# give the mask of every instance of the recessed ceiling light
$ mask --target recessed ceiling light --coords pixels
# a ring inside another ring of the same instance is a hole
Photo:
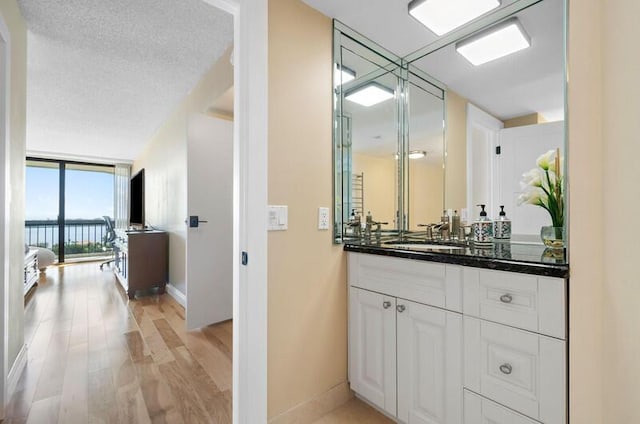
[[[340,85],[344,84],[355,79],[356,75],[355,71],[343,65],[336,64],[334,70],[334,86],[336,87]]]
[[[440,36],[447,33],[500,6],[502,0],[412,0],[408,5],[409,14],[411,15],[437,35]]]
[[[409,152],[409,159],[417,159],[424,158],[427,154],[427,152],[425,151],[421,151],[415,150]]]
[[[456,43],[456,51],[466,58],[470,62],[476,66],[489,62],[527,48],[531,45],[530,38],[525,32],[517,18],[512,18]]]
[[[356,88],[346,93],[345,99],[367,107],[380,103],[389,99],[393,98],[395,94],[394,91],[376,82],[372,81]]]

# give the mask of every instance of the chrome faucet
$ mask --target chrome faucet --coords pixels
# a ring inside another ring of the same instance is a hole
[[[370,240],[372,232],[372,228],[375,224],[376,228],[375,231],[376,239],[380,241],[381,235],[381,225],[388,225],[388,222],[378,222],[374,221],[370,212],[367,213],[365,224],[365,239]]]

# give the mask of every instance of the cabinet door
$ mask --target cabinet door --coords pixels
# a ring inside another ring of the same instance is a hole
[[[404,300],[398,298],[397,303],[398,407],[398,418],[403,422],[410,424],[460,424],[462,420],[462,318],[460,314]]]
[[[396,302],[395,298],[356,288],[350,287],[349,374],[352,390],[392,416],[396,415]]]

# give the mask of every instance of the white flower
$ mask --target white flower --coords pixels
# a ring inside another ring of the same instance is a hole
[[[521,183],[521,189],[524,190],[529,186],[532,187],[542,187],[542,178],[543,178],[542,174],[538,168],[535,168],[527,172],[522,175],[523,179]]]
[[[517,202],[519,207],[520,205],[527,204],[539,206],[544,204],[543,201],[546,196],[542,190],[538,189],[531,189],[520,194]]]
[[[554,165],[555,163],[556,150],[552,149],[542,155],[538,158],[536,163],[538,167],[546,171],[550,169],[550,167]]]

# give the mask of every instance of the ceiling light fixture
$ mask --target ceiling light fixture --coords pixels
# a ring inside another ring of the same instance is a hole
[[[346,93],[345,99],[367,107],[374,105],[393,98],[395,95],[394,91],[374,81],[372,81],[355,88]]]
[[[427,152],[425,151],[421,151],[415,150],[409,152],[409,159],[419,159],[424,158],[427,154]]]
[[[531,46],[531,40],[522,27],[517,18],[511,18],[474,35],[466,39],[456,43],[456,51],[466,58],[470,62],[476,66],[483,64],[508,55],[527,48]]]
[[[409,14],[415,18],[438,36],[445,34],[500,6],[502,0],[411,0],[408,5]]]
[[[345,66],[336,63],[334,70],[334,86],[336,87],[340,85],[344,84],[355,79],[356,75],[355,71]]]

